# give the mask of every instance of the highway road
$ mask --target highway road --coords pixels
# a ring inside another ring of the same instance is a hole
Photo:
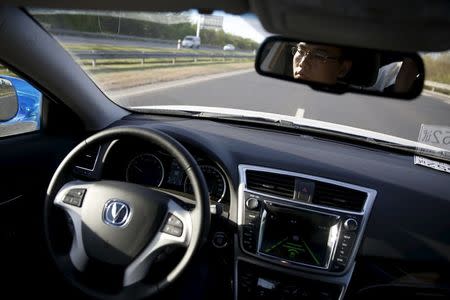
[[[60,42],[64,43],[81,44],[102,45],[123,46],[128,47],[151,48],[177,49],[177,41],[161,41],[138,39],[133,40],[131,39],[122,39],[101,37],[87,36],[58,35],[55,36]],[[201,45],[200,50],[223,50],[219,47],[214,47],[206,45]],[[244,51],[240,50],[240,52],[252,52],[250,51]]]
[[[250,70],[245,72],[237,72],[231,75],[205,77],[198,79],[190,79],[180,83],[171,82],[154,87],[143,87],[121,92],[119,102],[126,106],[155,105],[195,105],[236,108],[283,114],[292,116],[299,115],[307,118],[331,122],[375,131],[413,140],[417,140],[421,124],[429,124],[450,126],[450,100],[436,96],[429,96],[424,94],[412,101],[408,101],[354,94],[335,95],[315,91],[307,86],[261,76]]]
[[[127,106],[158,105],[195,105],[243,109],[289,115],[336,123],[371,130],[417,141],[421,124],[450,126],[450,99],[439,96],[432,96],[424,94],[416,99],[409,101],[353,94],[335,95],[315,91],[307,86],[260,76],[252,70],[245,70],[230,73],[191,78],[183,80],[129,89],[110,95],[122,105]],[[24,132],[35,129],[33,124],[13,124],[0,126],[0,136],[19,132]]]
[[[0,137],[19,134],[28,132],[33,131],[37,129],[37,126],[35,122],[20,122],[22,123],[4,124],[0,124]]]

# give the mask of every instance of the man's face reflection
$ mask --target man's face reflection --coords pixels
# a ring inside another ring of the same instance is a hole
[[[327,84],[336,84],[338,79],[345,76],[351,67],[351,61],[343,58],[343,53],[341,48],[330,46],[305,43],[300,43],[292,49],[294,53],[293,60],[293,75],[295,79],[299,79],[316,82]]]

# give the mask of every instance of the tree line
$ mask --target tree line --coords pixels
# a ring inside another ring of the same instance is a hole
[[[60,14],[56,15],[50,14],[48,15],[36,15],[35,18],[50,30],[70,30],[82,32],[126,35],[145,38],[151,38],[173,40],[183,39],[187,35],[196,35],[196,25],[190,23],[166,24],[126,18],[120,18],[113,16],[80,15],[66,14]],[[222,47],[226,44],[232,44],[239,49],[252,50],[257,49],[258,45],[255,41],[226,33],[222,30],[202,29],[200,33],[201,43],[204,44]]]

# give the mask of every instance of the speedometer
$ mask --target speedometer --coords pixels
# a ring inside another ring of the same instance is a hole
[[[142,154],[133,158],[130,162],[127,167],[126,174],[126,181],[147,186],[154,187],[159,187],[163,181],[164,175],[164,168],[162,163],[159,158],[152,154]]]
[[[209,197],[211,201],[221,202],[225,195],[226,189],[226,183],[224,178],[220,171],[216,168],[212,166],[208,165],[200,165],[200,169],[201,169],[206,181],[208,187],[209,193]],[[192,186],[188,177],[186,177],[184,184],[184,192],[192,194],[193,192]]]

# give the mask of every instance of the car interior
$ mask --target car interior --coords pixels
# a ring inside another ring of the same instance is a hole
[[[383,63],[375,51],[390,51],[415,55],[420,52],[437,52],[450,50],[450,4],[447,0],[423,1],[305,1],[301,0],[163,1],[89,1],[65,2],[44,0],[30,1],[12,0],[0,5],[0,63],[42,92],[40,129],[29,133],[0,137],[0,264],[3,275],[0,285],[0,298],[60,297],[66,299],[400,299],[450,299],[450,173],[415,165],[416,147],[398,147],[369,138],[360,139],[299,126],[284,127],[282,122],[247,122],[242,119],[189,114],[183,111],[165,112],[133,110],[112,102],[74,59],[30,12],[32,8],[154,12],[176,12],[194,9],[206,14],[221,10],[236,15],[255,14],[267,32],[291,42],[282,49],[286,54],[298,40],[374,50],[369,58],[359,57],[349,77],[368,87],[375,82],[374,69],[391,62],[388,58]],[[274,68],[292,74],[292,55],[277,61]],[[414,85],[414,96],[420,94],[424,77]],[[400,102],[413,100],[370,96],[375,103],[377,98]],[[258,57],[265,57],[271,49],[259,49]],[[0,116],[7,113],[0,102]],[[316,86],[314,93],[327,93]],[[435,161],[446,162],[442,157],[434,156]]]

